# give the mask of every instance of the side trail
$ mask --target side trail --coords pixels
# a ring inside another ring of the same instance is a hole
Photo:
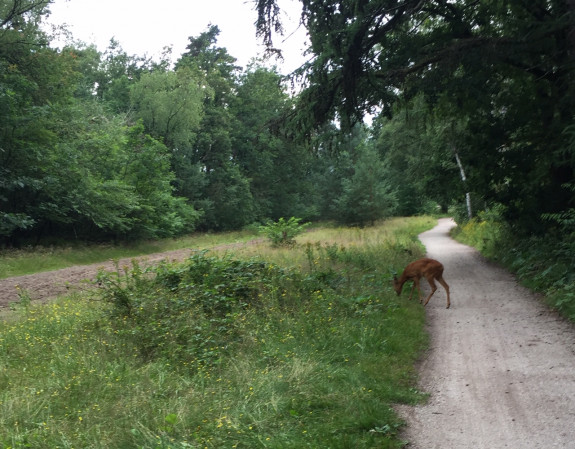
[[[0,279],[0,311],[19,299],[17,286],[22,290],[26,291],[34,301],[44,301],[61,295],[94,287],[93,281],[96,277],[100,269],[111,271],[115,270],[115,263],[110,260],[105,262],[87,265],[82,265],[51,271],[2,279]],[[118,263],[120,267],[131,266],[133,260],[138,260],[144,267],[164,261],[182,261],[188,258],[195,249],[182,249],[143,256],[139,257],[120,259]],[[206,248],[212,251],[229,249],[253,245],[262,242],[261,237],[245,242],[229,243]]]

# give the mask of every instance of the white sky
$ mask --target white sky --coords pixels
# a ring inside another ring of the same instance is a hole
[[[236,58],[239,65],[245,67],[252,58],[260,56],[263,49],[255,36],[256,13],[252,0],[55,0],[50,7],[51,14],[47,22],[56,25],[67,24],[75,40],[80,40],[90,44],[95,44],[101,52],[108,47],[110,39],[114,37],[129,55],[150,56],[160,55],[164,47],[173,46],[173,58],[177,59],[188,44],[188,37],[196,36],[207,30],[210,23],[218,26],[220,30],[217,45],[226,48],[229,54]],[[301,65],[305,60],[303,52],[306,36],[304,27],[298,27],[301,10],[301,5],[298,0],[282,0],[280,4],[284,12],[285,42],[278,38],[276,45],[284,51],[284,62],[274,60],[272,65],[277,65],[282,73],[287,74]]]

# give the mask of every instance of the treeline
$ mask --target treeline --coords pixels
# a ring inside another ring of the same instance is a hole
[[[213,25],[196,37],[190,37],[186,51],[173,63],[168,59],[157,61],[126,53],[113,39],[104,53],[82,43],[71,44],[62,49],[50,48],[50,38],[37,27],[47,2],[40,2],[36,7],[4,19],[0,37],[0,236],[5,246],[39,241],[48,236],[99,240],[167,237],[198,230],[231,230],[285,216],[296,216],[306,220],[347,216],[350,221],[362,223],[376,219],[389,212],[396,201],[377,171],[383,169],[369,161],[347,152],[331,153],[294,139],[282,123],[282,116],[294,106],[294,99],[288,95],[284,78],[274,70],[255,64],[245,70],[235,65],[236,59],[217,44],[218,28]],[[370,166],[371,179],[357,180],[363,186],[372,182],[369,194],[359,191],[355,180],[364,169],[361,164]],[[368,212],[356,214],[352,208],[370,207]]]
[[[399,188],[400,205],[425,195],[443,204],[457,204],[461,219],[485,210],[500,211],[500,218],[512,226],[516,234],[573,233],[575,221],[575,125],[575,4],[568,0],[512,0],[501,2],[482,0],[431,0],[427,1],[391,0],[301,0],[303,10],[301,19],[309,34],[311,52],[315,55],[301,71],[305,76],[306,87],[298,99],[298,114],[292,120],[303,130],[315,129],[316,124],[337,120],[348,130],[366,112],[382,111],[385,117],[380,116],[381,133],[376,132],[381,151],[389,161],[390,181]],[[258,31],[273,48],[274,30],[281,28],[280,3],[276,0],[255,0],[258,6]]]
[[[174,61],[168,53],[160,61],[126,53],[114,40],[104,52],[78,42],[59,50],[50,46],[52,38],[38,28],[51,0],[11,0],[0,3],[0,238],[3,246],[42,241],[46,236],[103,240],[166,237],[198,230],[229,230],[290,216],[307,220],[333,220],[362,226],[386,216],[448,211],[462,220],[485,213],[507,223],[514,235],[555,234],[559,239],[572,238],[575,220],[574,44],[575,8],[569,1],[495,2],[470,0],[417,2],[334,0],[302,0],[302,21],[309,33],[311,59],[295,75],[300,87],[296,96],[288,92],[289,81],[273,69],[256,63],[244,69],[217,41],[219,30],[214,25],[189,39],[186,51]],[[253,0],[259,11],[258,32],[269,47],[280,16],[276,0]],[[368,112],[373,120],[368,128],[360,120]]]

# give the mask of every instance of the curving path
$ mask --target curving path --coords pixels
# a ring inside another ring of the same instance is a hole
[[[445,310],[445,293],[440,285],[427,307],[428,328],[431,338],[430,347],[420,365],[420,388],[431,394],[428,403],[422,406],[410,407],[402,406],[398,409],[407,422],[404,438],[410,449],[497,449],[502,448],[525,449],[575,449],[575,327],[544,307],[537,296],[520,286],[510,274],[485,260],[473,249],[452,240],[447,234],[454,225],[451,219],[441,219],[435,228],[420,235],[430,257],[440,260],[445,266],[444,278],[450,286],[452,309]]]

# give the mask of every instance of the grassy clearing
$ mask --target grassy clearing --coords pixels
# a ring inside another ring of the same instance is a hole
[[[118,245],[77,245],[66,247],[38,247],[19,250],[8,250],[0,251],[0,279],[16,276],[59,269],[77,265],[89,264],[122,258],[135,257],[160,252],[190,248],[207,248],[217,245],[244,241],[254,238],[255,234],[251,230],[234,232],[214,234],[196,234],[182,238],[140,242],[132,244]]]
[[[29,448],[397,448],[403,446],[396,433],[402,424],[392,409],[393,403],[416,403],[426,396],[415,389],[414,363],[426,343],[423,308],[417,303],[396,297],[389,284],[388,267],[400,268],[423,252],[415,236],[433,223],[430,219],[393,220],[373,229],[322,229],[307,233],[295,248],[287,250],[244,248],[237,254],[214,255],[200,252],[184,264],[165,264],[145,274],[135,265],[101,277],[105,289],[101,298],[68,297],[41,307],[22,305],[17,317],[0,325],[0,447]]]

